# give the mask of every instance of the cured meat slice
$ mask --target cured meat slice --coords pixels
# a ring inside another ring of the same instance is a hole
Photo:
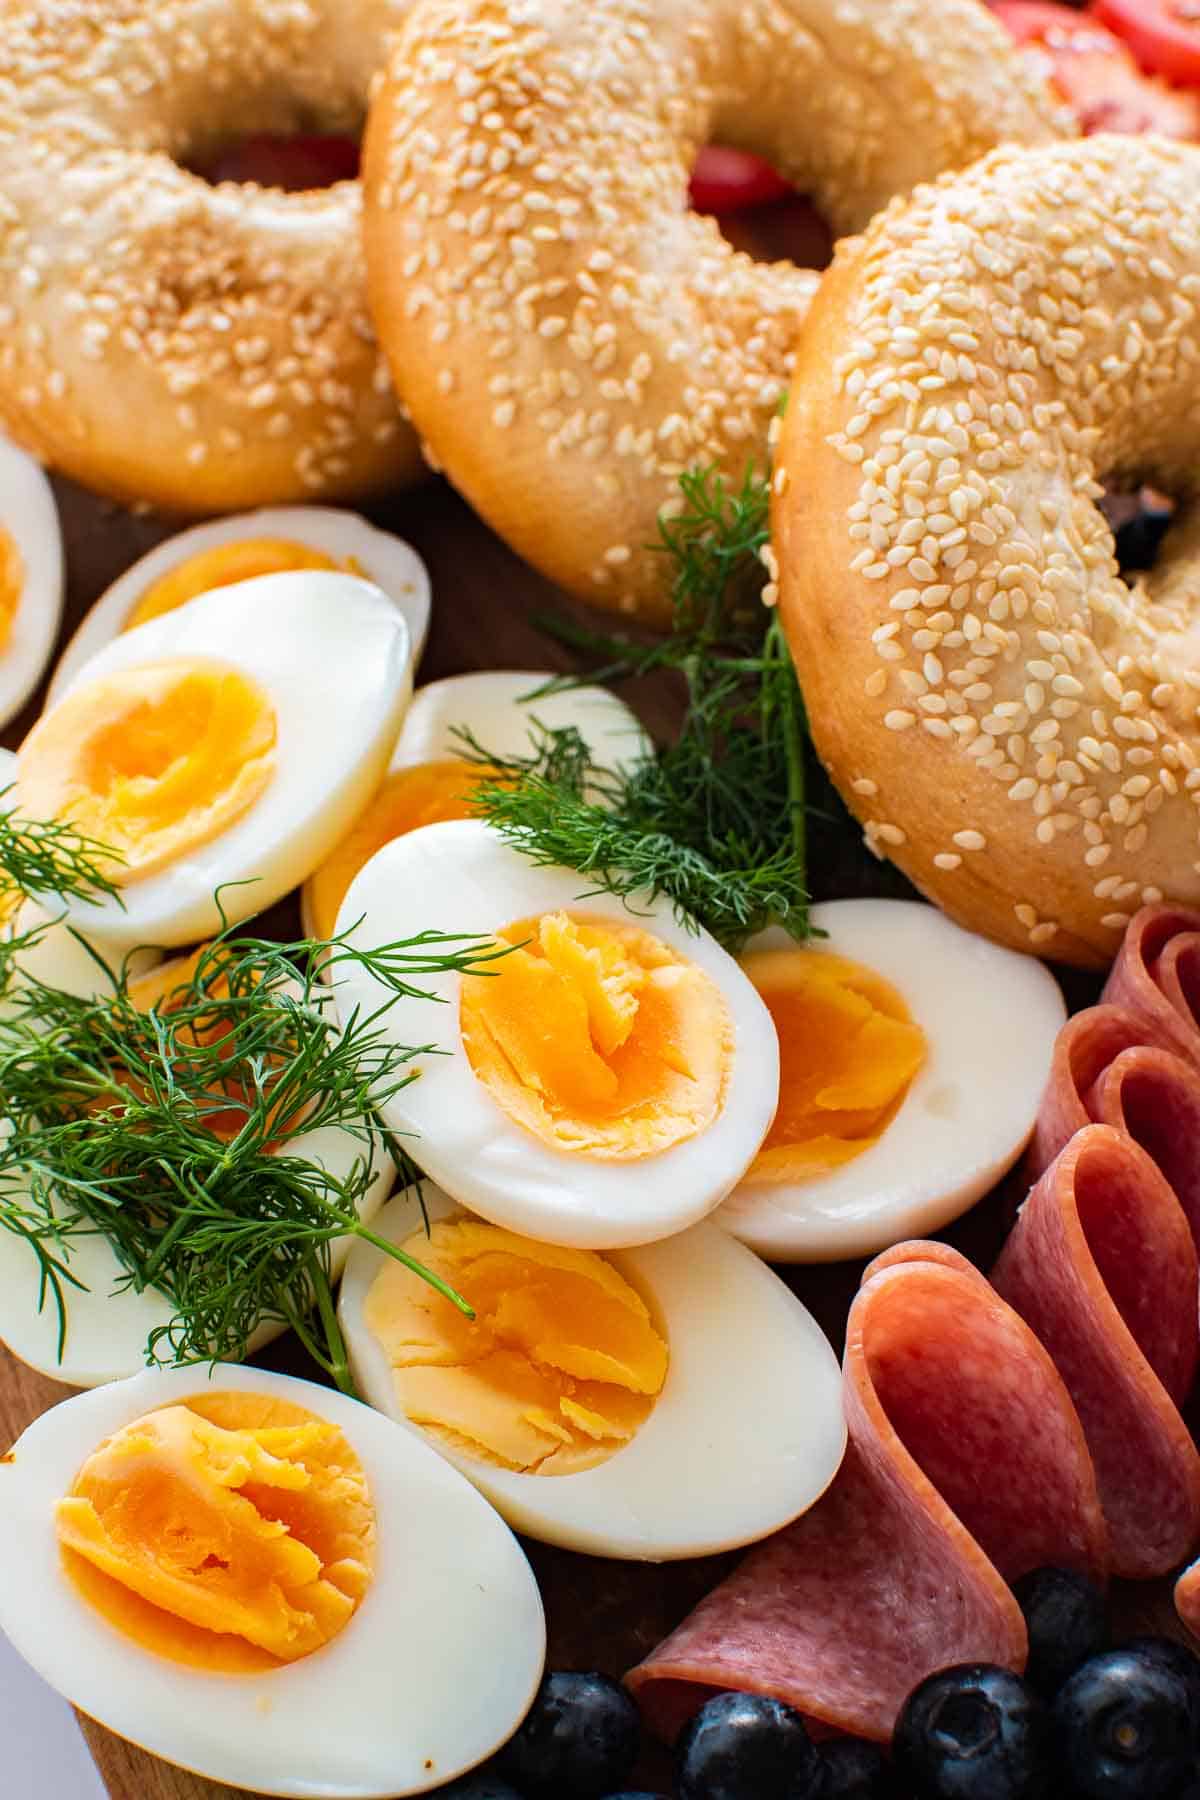
[[[627,1679],[651,1728],[669,1740],[713,1691],[732,1687],[783,1698],[819,1726],[885,1740],[905,1697],[923,1676],[956,1660],[989,1660],[1021,1669],[1027,1649],[1023,1620],[1007,1582],[1040,1563],[1074,1566],[1103,1578],[1108,1560],[1107,1532],[1080,1422],[1048,1354],[1016,1314],[963,1257],[939,1244],[909,1243],[887,1252],[869,1267],[848,1318],[843,1383],[849,1438],[846,1460],[830,1490],[807,1515],[757,1548]]]
[[[1200,1350],[1197,1255],[1190,1226],[1173,1192],[1155,1162],[1129,1135],[1108,1125],[1088,1125],[1076,1133],[1032,1189],[991,1277],[996,1288],[1024,1318],[1054,1359],[1083,1423],[1111,1536],[1113,1572],[1130,1577],[1158,1577],[1183,1561],[1200,1539],[1200,1458],[1178,1410],[1192,1383]],[[1146,1058],[1154,1052],[1124,1051],[1091,1091],[1089,1105],[1107,1097],[1119,1113],[1126,1076],[1120,1069],[1122,1058]]]
[[[1091,1123],[1105,1123],[1125,1132],[1153,1158],[1181,1204],[1200,1250],[1200,1070],[1171,1051],[1152,1045],[1152,1023],[1114,1005],[1102,1004],[1074,1015],[1061,1030],[1054,1050],[1050,1078],[1026,1161],[1031,1180],[1042,1174],[1077,1131]]]
[[[1150,1042],[1148,1023],[1130,1011],[1112,1004],[1101,1004],[1073,1015],[1060,1030],[1054,1048],[1048,1082],[1026,1158],[1026,1168],[1032,1183],[1050,1164],[1078,1129],[1092,1122],[1085,1098],[1109,1064],[1124,1050]]]
[[[1172,1049],[1192,1063],[1200,1066],[1200,913],[1164,903],[1143,908],[1131,919],[1101,998],[1123,1008],[1144,1021],[1147,1028],[1144,1040]]]

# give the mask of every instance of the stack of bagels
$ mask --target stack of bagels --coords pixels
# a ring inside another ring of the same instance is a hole
[[[659,625],[669,617],[661,560],[649,549],[689,467],[773,468],[773,575],[819,751],[869,839],[957,920],[1058,961],[1106,962],[1135,908],[1160,897],[1200,902],[1200,658],[1193,653],[1194,527],[1185,509],[1154,571],[1132,587],[1118,574],[1100,481],[1151,479],[1185,499],[1200,467],[1200,150],[1151,138],[1082,140],[979,0],[302,0],[7,0],[0,43],[0,423],[54,466],[107,495],[193,512],[372,492],[413,479],[428,459],[520,553],[577,596]],[[756,150],[815,199],[844,240],[826,276],[744,257],[686,203],[688,170],[709,140]],[[203,180],[190,170],[239,134],[357,130],[367,120],[362,180],[303,194]]]

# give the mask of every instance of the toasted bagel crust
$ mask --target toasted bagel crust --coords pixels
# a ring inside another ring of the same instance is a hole
[[[403,0],[51,0],[18,0],[4,9],[0,43],[0,422],[45,460],[104,493],[193,512],[354,493],[418,475],[422,464],[414,435],[402,421],[366,310],[357,182],[303,195],[232,183],[211,186],[181,166],[246,133],[355,129],[364,117],[369,83],[408,4]]]
[[[687,181],[697,150],[712,138],[761,151],[820,203],[838,230],[860,228],[887,198],[1008,138],[1045,142],[1071,129],[996,22],[973,0],[857,0],[852,9],[817,0],[427,0],[411,15],[372,104],[364,166],[366,240],[372,309],[398,385],[437,461],[489,522],[527,559],[586,600],[661,622],[669,613],[667,561],[652,551],[661,509],[678,504],[677,475],[694,464],[715,464],[736,481],[763,456],[797,328],[818,284],[814,273],[735,254],[714,223],[687,210]]]
[[[1200,902],[1200,664],[1194,609],[1200,589],[1200,521],[1185,510],[1152,572],[1127,584],[1118,573],[1111,530],[1098,506],[1103,476],[1131,485],[1148,478],[1184,500],[1196,492],[1200,459],[1196,374],[1200,364],[1200,149],[1163,140],[1100,137],[1038,149],[1005,149],[893,206],[860,238],[841,246],[802,334],[774,480],[773,531],[781,605],[819,752],[872,845],[960,923],[1051,959],[1098,966],[1110,961],[1132,912],[1157,899]]]

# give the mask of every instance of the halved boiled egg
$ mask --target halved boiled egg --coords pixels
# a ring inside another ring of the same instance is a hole
[[[356,817],[381,780],[411,689],[411,641],[402,616],[378,589],[348,574],[310,571],[270,575],[212,592],[114,639],[72,677],[60,701],[41,718],[20,748],[15,804],[29,817],[67,819],[123,859],[106,870],[120,886],[120,899],[66,902],[66,915],[89,935],[115,945],[192,943],[265,908],[306,878]]]
[[[171,611],[209,591],[272,573],[306,570],[340,571],[364,577],[385,593],[401,613],[409,629],[415,664],[424,648],[430,613],[430,581],[423,561],[407,543],[352,512],[315,505],[264,509],[201,523],[162,542],[132,565],[90,608],[61,655],[50,682],[47,705],[56,705],[82,666],[117,635]]]
[[[1014,1164],[1031,1134],[1050,1068],[1053,1045],[1067,1013],[1060,989],[1043,963],[970,934],[924,903],[881,899],[835,901],[813,908],[812,923],[828,936],[803,947],[775,928],[750,941],[740,962],[775,1018],[781,1053],[779,1109],[762,1149],[742,1182],[717,1213],[716,1221],[759,1253],[776,1260],[817,1262],[869,1255],[895,1242],[937,1231],[972,1205]]]
[[[50,482],[37,461],[0,435],[0,726],[17,715],[39,682],[52,651],[61,619],[64,579],[63,546],[58,514]]]
[[[106,1236],[95,1230],[70,1231],[53,1250],[66,1271],[60,1286],[65,1329],[53,1296],[42,1289],[40,1261],[25,1237],[0,1228],[0,1338],[18,1358],[48,1376],[73,1386],[90,1387],[129,1376],[148,1366],[151,1334],[168,1325],[178,1309],[168,1295],[158,1288],[135,1289]],[[306,1178],[315,1195],[327,1192],[326,1181],[343,1187],[358,1166],[369,1167],[373,1175],[356,1208],[364,1224],[374,1218],[393,1188],[396,1167],[364,1120],[361,1126],[327,1125],[292,1132],[275,1148],[287,1157],[289,1185]],[[141,1011],[168,1005],[190,973],[191,959],[174,959],[129,980],[129,995]],[[273,1316],[258,1323],[244,1347],[247,1356],[279,1337],[287,1325]],[[335,1281],[343,1270],[352,1240],[343,1235],[329,1246],[329,1275]],[[241,1120],[235,1113],[226,1123],[215,1113],[209,1127],[231,1137]],[[298,1001],[303,993],[298,982],[280,984],[280,996]],[[104,974],[93,965],[93,984],[98,990]],[[68,935],[60,925],[49,941]],[[222,1104],[230,1090],[227,1082],[218,1098]]]
[[[340,904],[352,879],[375,851],[394,838],[423,824],[471,817],[471,797],[484,770],[466,758],[465,732],[490,755],[507,761],[533,755],[538,730],[576,729],[598,765],[616,770],[639,762],[651,752],[650,740],[634,714],[608,690],[592,685],[539,695],[538,690],[553,679],[551,672],[486,671],[446,678],[418,689],[406,714],[385,782],[346,836],[304,886],[301,904],[306,934],[320,938],[331,937]]]
[[[833,1480],[846,1438],[837,1358],[817,1323],[778,1277],[714,1226],[702,1222],[667,1242],[600,1255],[531,1240],[470,1216],[430,1183],[421,1184],[429,1236],[415,1191],[391,1201],[374,1229],[435,1269],[475,1308],[474,1322],[401,1265],[367,1243],[354,1246],[343,1282],[338,1311],[357,1386],[369,1402],[436,1446],[523,1533],[590,1554],[652,1560],[708,1554],[760,1539],[805,1511]]]
[[[414,1135],[413,1153],[448,1194],[499,1225],[559,1244],[601,1250],[667,1237],[705,1216],[732,1190],[753,1159],[774,1115],[778,1089],[778,1047],[770,1014],[734,961],[706,932],[680,924],[666,898],[635,898],[626,909],[614,896],[587,892],[587,878],[566,869],[534,867],[481,821],[456,821],[425,826],[385,845],[363,868],[347,892],[337,923],[354,947],[367,951],[430,928],[484,936],[507,953],[484,973],[430,975],[422,985],[445,1005],[404,998],[391,1006],[381,1028],[407,1044],[430,1046],[415,1062],[420,1078],[383,1100],[382,1113],[395,1132]],[[391,995],[362,960],[335,969],[335,991],[341,1017],[372,1015]]]
[[[342,1394],[270,1372],[219,1365],[143,1374],[61,1402],[32,1424],[0,1464],[0,1627],[39,1673],[86,1714],[153,1753],[211,1779],[273,1795],[363,1800],[428,1792],[481,1761],[513,1732],[535,1692],[544,1659],[544,1618],[533,1574],[506,1525],[464,1478],[418,1438]]]

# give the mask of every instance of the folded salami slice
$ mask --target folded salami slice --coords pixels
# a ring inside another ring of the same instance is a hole
[[[1105,1575],[1109,1548],[1093,1472],[1079,1420],[1049,1356],[1023,1322],[964,1258],[940,1244],[908,1243],[886,1253],[869,1266],[848,1318],[843,1383],[849,1438],[846,1460],[830,1490],[807,1515],[753,1551],[627,1679],[652,1729],[669,1739],[714,1690],[737,1688],[782,1698],[819,1725],[886,1740],[905,1697],[923,1676],[956,1660],[988,1660],[1021,1669],[1027,1648],[1023,1620],[1007,1582],[1029,1569],[1050,1562]]]
[[[992,1274],[993,1285],[1024,1318],[1053,1357],[1084,1425],[1111,1538],[1113,1572],[1130,1577],[1158,1577],[1179,1564],[1200,1540],[1200,1458],[1178,1409],[1193,1380],[1200,1348],[1197,1254],[1188,1219],[1156,1163],[1128,1134],[1109,1125],[1088,1125],[1076,1133],[1034,1186]],[[1177,1083],[1178,1058],[1144,1049],[1122,1052],[1089,1093],[1088,1106],[1108,1107],[1118,1122],[1156,1057],[1183,1106],[1200,1117],[1196,1094]]]
[[[1101,998],[1134,1014],[1148,1027],[1144,1040],[1173,1050],[1197,1066],[1200,1059],[1200,913],[1163,903],[1142,908],[1130,921]]]

